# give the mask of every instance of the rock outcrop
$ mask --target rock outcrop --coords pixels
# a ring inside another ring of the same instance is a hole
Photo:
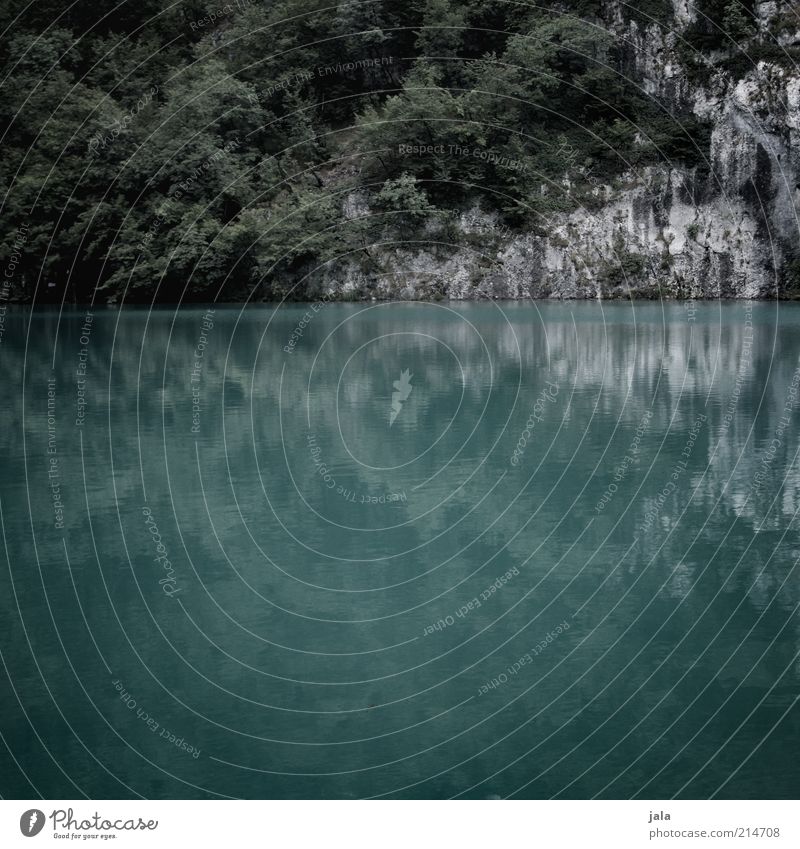
[[[665,159],[662,164],[626,171],[611,185],[599,184],[577,166],[564,174],[563,191],[577,199],[573,212],[552,215],[531,233],[512,232],[478,207],[459,217],[457,238],[445,237],[436,221],[426,229],[431,242],[372,249],[368,268],[360,259],[334,265],[323,274],[322,288],[346,297],[469,298],[584,298],[623,297],[762,298],[793,295],[800,285],[800,70],[788,61],[757,59],[753,48],[767,44],[775,51],[800,45],[800,16],[785,2],[761,2],[755,6],[755,32],[744,43],[701,56],[703,74],[686,66],[683,34],[693,21],[693,6],[676,0],[669,25],[627,19],[618,2],[606,8],[606,24],[626,51],[628,72],[647,94],[672,115],[690,115],[711,129],[710,144],[701,150],[703,164],[689,169]],[[350,214],[365,213],[363,199],[349,198]],[[729,67],[732,56],[743,59],[734,71]]]

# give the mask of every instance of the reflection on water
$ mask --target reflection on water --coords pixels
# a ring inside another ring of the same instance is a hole
[[[488,796],[794,797],[800,774],[789,745],[798,733],[797,509],[800,503],[796,430],[800,356],[800,309],[776,304],[322,304],[279,307],[48,312],[10,311],[0,349],[5,378],[4,469],[0,489],[5,547],[0,642],[10,677],[0,727],[19,765],[4,760],[5,796],[95,797],[220,795],[237,797]]]

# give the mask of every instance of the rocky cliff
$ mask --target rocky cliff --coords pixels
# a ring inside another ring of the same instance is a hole
[[[600,182],[568,156],[561,191],[574,198],[574,210],[550,215],[531,232],[513,232],[477,204],[459,217],[456,237],[433,219],[425,227],[426,240],[372,249],[369,267],[360,259],[329,266],[322,279],[325,290],[345,297],[556,298],[646,297],[739,298],[793,297],[800,288],[799,208],[800,204],[800,72],[786,51],[800,46],[800,14],[784,2],[757,2],[748,25],[752,28],[741,41],[701,53],[687,48],[686,31],[697,24],[697,9],[683,0],[676,0],[666,22],[628,17],[628,5],[615,2],[604,7],[604,20],[622,52],[628,75],[671,116],[691,115],[710,130],[708,139],[696,139],[702,164],[688,169],[668,160],[639,169],[632,167],[611,183]],[[348,217],[369,213],[368,205],[356,195],[346,201]],[[553,187],[542,184],[541,192],[553,191]]]

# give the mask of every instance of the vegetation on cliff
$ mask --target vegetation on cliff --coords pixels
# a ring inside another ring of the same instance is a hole
[[[537,229],[546,213],[593,202],[595,186],[635,167],[665,161],[701,169],[707,166],[709,127],[646,94],[629,71],[631,49],[607,31],[605,4],[591,0],[530,4],[497,0],[411,0],[407,2],[296,0],[221,2],[214,8],[199,2],[81,0],[70,7],[46,0],[32,4],[1,2],[7,27],[0,44],[3,67],[2,231],[6,255],[22,226],[27,233],[10,292],[16,300],[202,300],[309,296],[315,266],[357,251],[369,264],[372,245],[401,230],[407,239],[432,219],[452,235],[454,217],[478,198],[511,228]],[[738,39],[753,35],[752,7],[732,0],[702,0],[699,21],[689,29],[684,49],[702,65],[704,51],[723,49],[722,24]],[[672,6],[659,0],[620,8],[622,15],[670,28]],[[362,198],[370,214],[353,210],[353,198]]]

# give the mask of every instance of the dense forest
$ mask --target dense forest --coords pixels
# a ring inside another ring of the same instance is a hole
[[[707,174],[710,126],[686,110],[675,110],[646,93],[630,71],[631,51],[607,29],[609,9],[597,0],[531,3],[502,0],[346,0],[242,0],[213,6],[198,2],[79,0],[73,3],[2,1],[3,132],[1,228],[4,254],[14,262],[7,298],[25,301],[206,301],[313,297],[317,266],[356,253],[368,267],[376,245],[418,238],[449,244],[469,237],[458,229],[458,216],[476,203],[496,215],[508,232],[537,231],[553,212],[600,203],[597,188],[631,169],[662,161]],[[698,79],[720,67],[741,75],[760,58],[790,62],[794,53],[757,38],[751,0],[701,0],[696,20],[683,33],[680,48],[689,73]],[[671,1],[615,4],[616,17],[669,28],[674,14]],[[751,39],[745,63],[736,44]]]

